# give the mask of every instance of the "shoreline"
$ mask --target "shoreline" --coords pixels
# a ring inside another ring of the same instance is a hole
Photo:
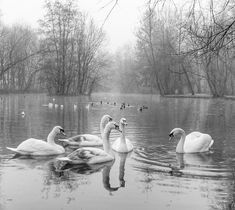
[[[178,95],[165,95],[160,97],[167,98],[191,98],[206,99],[222,99],[231,100],[235,100],[235,96],[230,95],[226,95],[222,97],[213,97],[212,95],[206,94],[194,94],[196,95],[187,94],[183,95],[182,94]]]

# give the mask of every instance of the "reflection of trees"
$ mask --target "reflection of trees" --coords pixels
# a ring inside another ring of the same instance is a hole
[[[66,132],[68,136],[75,134],[80,133],[87,131],[89,121],[88,120],[88,113],[85,108],[84,104],[78,104],[78,108],[75,113],[72,105],[77,104],[77,99],[70,97],[56,97],[55,103],[64,105],[64,109],[62,111],[59,107],[56,109],[54,108],[50,109],[47,107],[43,107],[42,104],[47,104],[50,98],[43,94],[28,94],[26,95],[12,95],[2,96],[0,99],[0,115],[1,113],[0,126],[1,132],[0,137],[3,139],[2,144],[3,148],[10,145],[13,146],[17,146],[21,142],[26,139],[32,137],[40,139],[45,139],[50,131],[54,125],[60,125],[64,127]],[[20,115],[21,111],[25,111],[25,116],[24,118]]]

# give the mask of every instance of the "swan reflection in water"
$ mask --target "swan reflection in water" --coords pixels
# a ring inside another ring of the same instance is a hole
[[[213,164],[213,162],[212,157],[210,152],[206,152],[204,153],[198,153],[186,154],[176,153],[176,158],[179,165],[179,168],[182,169],[189,167],[209,167],[209,165]]]
[[[125,187],[125,182],[124,178],[125,174],[125,165],[127,157],[130,156],[131,153],[119,153],[115,152],[115,156],[119,156],[120,160],[119,161],[119,187],[111,187],[110,182],[110,171],[112,167],[112,165],[114,164],[105,166],[102,172],[103,180],[103,184],[104,188],[110,192],[117,191],[119,188],[124,187]]]
[[[119,167],[119,177],[120,187],[125,187],[125,182],[124,178],[125,174],[125,165],[127,157],[129,157],[131,153],[120,153],[118,154],[120,158]]]
[[[172,171],[170,171],[170,174],[176,176],[198,177],[215,177],[220,174],[218,169],[216,173],[216,170],[214,166],[212,157],[211,153],[207,152],[205,153],[183,154],[177,153],[176,156],[177,161],[178,165],[177,167],[171,167]]]
[[[120,160],[119,161],[119,186],[113,187],[110,182],[110,173],[113,166],[115,162],[115,160],[101,164],[95,164],[91,165],[85,164],[72,165],[68,164],[64,165],[60,165],[61,161],[55,161],[53,165],[51,165],[51,170],[54,171],[54,174],[64,179],[72,177],[71,175],[72,173],[81,174],[85,174],[87,175],[102,171],[102,177],[103,187],[112,194],[112,192],[118,191],[117,190],[121,187],[125,187],[125,178],[124,180],[125,172],[125,165],[127,157],[130,156],[130,153],[115,153],[116,158],[118,156]]]
[[[15,154],[8,160],[12,160],[16,162],[18,164],[15,166],[21,167],[23,165],[27,166],[29,168],[33,169],[39,167],[46,166],[52,164],[56,159],[57,155],[43,156],[31,156],[25,155]]]
[[[17,163],[17,166],[20,167],[23,165],[30,169],[34,168],[46,171],[46,175],[44,172],[44,181],[45,189],[47,189],[46,185],[47,186],[52,184],[52,183],[57,185],[60,183],[62,188],[68,188],[71,190],[76,190],[81,184],[88,183],[85,181],[88,175],[99,172],[103,173],[102,174],[102,181],[104,189],[108,191],[112,196],[112,193],[116,191],[120,188],[124,188],[126,186],[125,175],[125,169],[126,159],[131,155],[126,153],[121,154],[121,153],[114,152],[116,159],[116,164],[115,160],[101,164],[87,165],[88,164],[72,165],[66,164],[60,168],[59,162],[56,158],[56,156],[48,157],[42,157],[32,156],[34,157],[27,156],[23,156],[15,155],[10,159],[15,159],[13,163]],[[116,176],[120,182],[117,186],[113,186],[110,178],[110,174],[113,168],[115,172],[114,165],[118,171],[118,176]],[[77,174],[82,174],[86,176],[77,177]]]

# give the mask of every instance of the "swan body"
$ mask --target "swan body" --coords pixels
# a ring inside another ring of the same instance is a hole
[[[107,124],[104,131],[103,140],[103,150],[98,148],[90,147],[83,147],[76,150],[70,154],[66,157],[56,158],[60,161],[71,164],[98,164],[108,162],[114,160],[114,156],[110,148],[109,138],[111,130],[115,129],[120,131],[119,128],[118,124],[112,121]]]
[[[103,144],[103,139],[98,136],[90,134],[80,134],[82,135],[77,135],[67,139],[59,139],[59,141],[65,142],[67,145],[75,147],[82,147],[87,146],[85,147],[102,146]],[[112,121],[112,117],[108,115],[104,115],[101,119],[100,126],[101,137],[103,135],[105,126],[109,121]]]
[[[123,153],[127,153],[132,151],[133,150],[133,146],[130,140],[125,137],[125,126],[127,125],[126,120],[125,118],[121,118],[119,125],[120,129],[122,132],[120,137],[116,139],[116,140],[112,145],[112,149],[117,152]]]
[[[180,140],[177,145],[176,150],[177,153],[192,153],[205,152],[209,151],[214,142],[214,141],[210,135],[195,131],[196,132],[191,132],[190,134],[186,135],[184,130],[180,128],[174,128],[170,133],[169,135],[172,139],[175,135],[179,135],[181,136]]]
[[[65,135],[63,128],[59,126],[55,126],[49,134],[47,138],[47,142],[45,141],[33,138],[30,138],[24,141],[20,144],[19,144],[17,148],[12,148],[8,147],[6,148],[18,154],[23,155],[41,156],[50,155],[54,155],[63,154],[65,151],[65,149],[61,146],[57,144],[55,144],[54,139],[57,134],[61,134]]]

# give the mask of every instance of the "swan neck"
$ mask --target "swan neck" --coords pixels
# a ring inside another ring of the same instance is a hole
[[[103,139],[103,148],[105,152],[110,153],[111,147],[110,149],[110,144],[109,139],[111,131],[110,129],[106,129],[104,130]]]
[[[101,119],[100,123],[100,127],[101,137],[103,138],[105,126],[105,120],[103,119]]]
[[[47,138],[47,142],[51,144],[55,144],[54,140],[56,135],[54,131],[52,130],[49,134]]]
[[[122,143],[126,143],[125,134],[125,126],[121,124],[120,126],[121,132],[122,130],[121,137],[121,141]]]
[[[182,131],[182,135],[179,142],[178,143],[176,148],[176,152],[179,153],[184,153],[184,146],[186,135],[184,131]]]

